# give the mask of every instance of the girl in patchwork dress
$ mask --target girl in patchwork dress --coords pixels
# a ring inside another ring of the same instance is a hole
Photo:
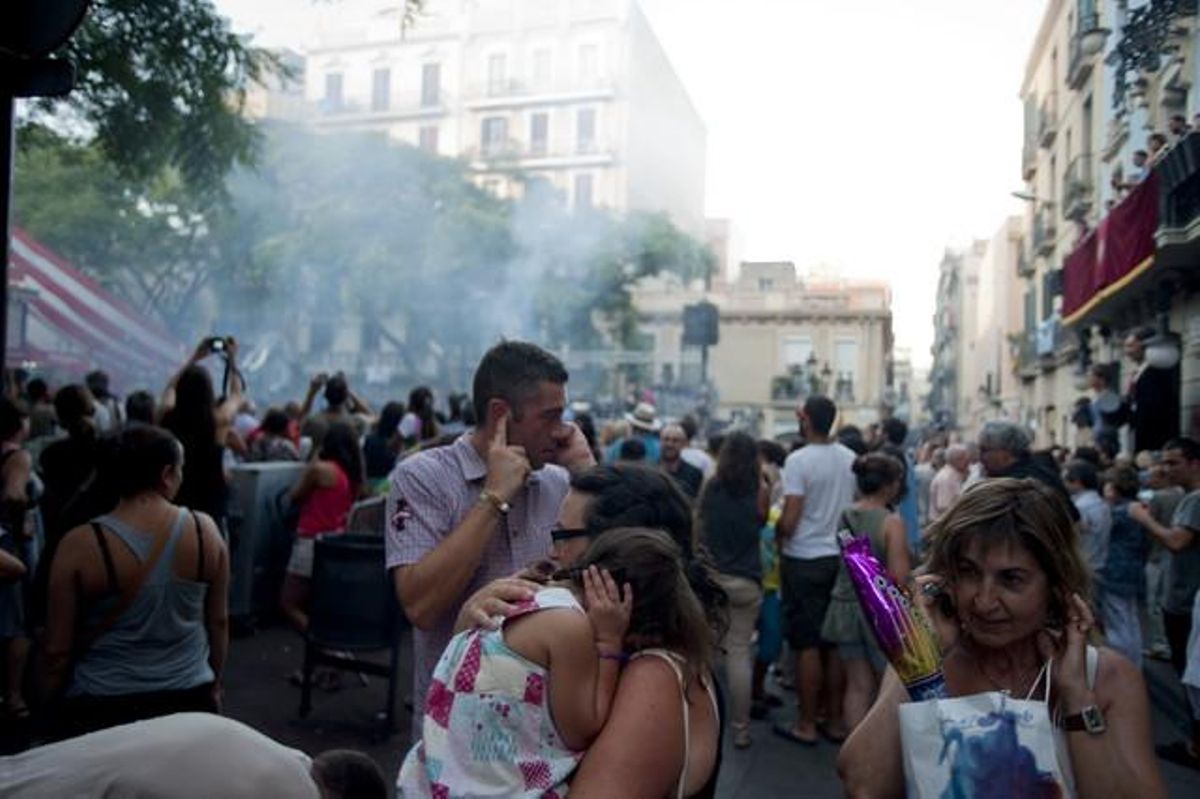
[[[605,723],[614,696],[627,642],[665,644],[710,635],[703,611],[687,583],[677,545],[663,531],[629,528],[607,532],[593,543],[574,568],[557,573],[554,580],[494,630],[466,630],[453,637],[438,663],[425,701],[421,740],[408,752],[396,779],[399,797],[565,797],[568,779]]]

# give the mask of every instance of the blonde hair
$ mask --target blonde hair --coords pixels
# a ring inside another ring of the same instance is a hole
[[[931,525],[928,567],[931,572],[944,576],[953,584],[961,557],[974,540],[983,540],[985,548],[1003,542],[1016,543],[1029,552],[1045,573],[1049,592],[1047,620],[1051,626],[1061,625],[1067,617],[1067,599],[1073,593],[1088,597],[1090,577],[1086,563],[1080,551],[1077,532],[1065,502],[1053,489],[1038,481],[1027,479],[996,478],[982,481],[968,489],[948,512]]]

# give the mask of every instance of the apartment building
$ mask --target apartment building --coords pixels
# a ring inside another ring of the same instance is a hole
[[[706,153],[706,128],[642,11],[634,0],[461,0],[433,3],[402,35],[392,2],[370,19],[342,19],[334,13],[307,54],[304,93],[312,110],[311,122],[321,130],[374,130],[440,155],[465,159],[478,184],[502,196],[518,196],[535,184],[551,188],[572,207],[667,212],[683,230],[703,238]]]
[[[715,283],[707,292],[699,283],[685,287],[674,274],[644,281],[632,293],[641,329],[651,337],[655,378],[667,384],[676,375],[685,382],[699,379],[699,350],[683,346],[683,308],[706,299],[718,307],[720,342],[710,349],[710,377],[719,397],[719,413],[751,420],[764,436],[796,431],[795,406],[811,393],[824,393],[836,400],[841,410],[840,423],[865,425],[878,420],[884,406],[893,407],[897,400],[891,379],[893,337],[890,287],[886,283],[799,275],[792,262],[742,262],[735,281]]]
[[[1026,247],[1018,262],[1025,298],[1017,370],[1022,379],[1022,403],[1041,444],[1074,444],[1071,410],[1074,400],[1087,394],[1087,371],[1093,363],[1113,363],[1125,386],[1138,365],[1122,360],[1121,341],[1130,332],[1152,333],[1153,368],[1171,369],[1178,396],[1162,407],[1179,421],[1176,430],[1193,430],[1200,401],[1200,268],[1200,175],[1200,134],[1167,136],[1167,146],[1143,173],[1134,167],[1134,152],[1147,149],[1151,133],[1167,133],[1173,116],[1188,119],[1198,110],[1197,1],[1189,0],[1049,0],[1028,61],[1021,92],[1025,105],[1025,138],[1021,163],[1029,208],[1024,222]]]

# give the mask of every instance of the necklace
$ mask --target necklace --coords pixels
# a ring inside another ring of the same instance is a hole
[[[1028,696],[1036,684],[1041,674],[1041,669],[1037,668],[1030,678],[1028,670],[1017,673],[1021,678],[1013,683],[1011,688],[1003,685],[989,674],[983,660],[972,650],[971,657],[975,662],[979,671],[992,687],[1011,696],[1023,697]]]

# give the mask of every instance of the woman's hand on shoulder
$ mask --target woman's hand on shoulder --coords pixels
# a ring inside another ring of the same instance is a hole
[[[519,603],[530,600],[541,586],[534,582],[515,576],[496,580],[485,585],[470,596],[464,604],[457,618],[454,629],[456,633],[466,629],[497,629],[500,625],[500,620],[507,617],[517,610]]]

